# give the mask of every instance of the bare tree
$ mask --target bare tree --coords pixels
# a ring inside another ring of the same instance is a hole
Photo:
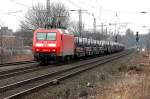
[[[135,46],[136,44],[136,39],[133,31],[129,28],[126,30],[126,34],[121,37],[120,38],[119,42],[122,43],[127,46],[132,47],[130,46]],[[119,40],[119,37],[118,38]]]
[[[50,27],[48,28],[59,28],[66,27],[66,28],[68,27],[70,22],[69,20],[70,20],[69,16],[69,12],[65,6],[61,3],[52,3],[50,6],[50,11],[47,11],[47,9],[45,5],[38,3],[38,4],[28,9],[28,11],[25,15],[24,20],[23,18],[20,22],[20,28],[15,34],[16,37],[17,35],[17,38],[22,38],[23,40],[24,45],[26,45],[31,46],[32,44],[33,31],[31,31],[39,28],[44,28],[48,26]],[[47,12],[51,12],[48,14],[47,14]],[[48,16],[46,15],[50,15]]]
[[[72,32],[75,36],[80,36],[79,29],[79,21],[71,21],[70,23],[70,27],[69,25],[68,30]],[[85,30],[84,25],[82,22],[82,35],[83,35]]]
[[[75,36],[79,36],[79,22],[73,21],[72,21],[69,28],[69,32],[70,30]]]
[[[20,22],[20,24],[21,28],[26,30],[30,29],[34,29],[32,30],[39,28],[45,28],[46,25],[48,25],[51,27],[49,28],[65,27],[67,28],[69,25],[69,12],[65,6],[61,3],[52,3],[50,6],[50,11],[47,11],[46,7],[44,5],[40,4],[38,4],[29,9],[25,16],[25,19]],[[47,12],[50,12],[49,16],[50,15],[48,19],[47,17]]]

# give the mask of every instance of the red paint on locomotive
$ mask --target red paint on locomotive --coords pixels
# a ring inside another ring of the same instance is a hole
[[[35,56],[36,54],[35,58],[40,57],[36,55],[39,54],[44,54],[48,55],[53,54],[56,56],[54,57],[65,56],[70,55],[74,55],[74,36],[73,34],[69,34],[68,31],[61,29],[39,29],[35,31],[34,30],[33,45],[33,51]]]

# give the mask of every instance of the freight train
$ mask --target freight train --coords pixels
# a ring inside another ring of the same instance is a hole
[[[121,44],[116,42],[110,41],[105,41],[95,40],[90,38],[86,38],[76,37],[65,29],[38,29],[34,31],[33,42],[33,47],[34,59],[39,62],[42,63],[54,62],[58,62],[67,60],[68,61],[73,59],[74,58],[78,58],[97,55],[102,55],[114,53],[118,52],[123,51],[125,47]]]

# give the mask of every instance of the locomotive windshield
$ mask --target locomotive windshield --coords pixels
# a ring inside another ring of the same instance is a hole
[[[56,33],[47,33],[47,40],[56,40]]]
[[[54,40],[52,41],[56,40],[56,33],[43,33],[39,32],[38,34],[37,32],[37,40]]]

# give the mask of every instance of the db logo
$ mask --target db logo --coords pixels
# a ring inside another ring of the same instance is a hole
[[[47,41],[45,41],[44,46],[45,47],[47,47]]]

